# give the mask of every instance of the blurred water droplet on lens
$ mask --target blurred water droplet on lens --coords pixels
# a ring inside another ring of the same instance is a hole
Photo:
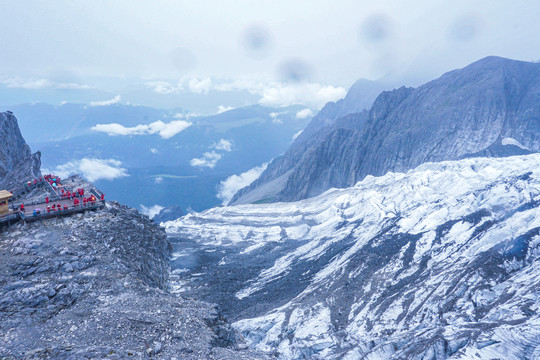
[[[393,27],[391,18],[383,14],[376,14],[368,17],[364,21],[360,27],[359,34],[359,41],[366,43],[375,43],[373,44],[383,43],[387,40],[392,37],[393,33]]]
[[[454,20],[448,29],[448,36],[453,40],[461,42],[466,42],[471,40],[478,36],[481,27],[480,20],[477,16],[472,14],[463,15],[454,19]]]
[[[176,69],[182,72],[185,72],[197,66],[197,61],[195,55],[190,51],[182,47],[178,47],[170,52],[169,55],[173,65]]]
[[[242,44],[247,56],[257,59],[261,59],[268,56],[271,48],[272,42],[272,37],[269,30],[265,27],[260,25],[252,25],[245,30],[242,35]]]
[[[292,82],[296,83],[308,81],[310,79],[312,72],[310,65],[305,61],[301,59],[297,58],[294,58],[283,61],[278,67],[278,73],[281,80],[285,82]]]

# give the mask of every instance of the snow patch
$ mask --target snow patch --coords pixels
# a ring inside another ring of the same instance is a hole
[[[508,137],[504,138],[501,140],[502,145],[513,145],[518,147],[524,150],[530,150],[515,139]]]

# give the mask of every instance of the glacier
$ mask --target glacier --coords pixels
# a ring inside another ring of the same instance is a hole
[[[497,358],[512,359],[540,359],[540,154],[502,158],[476,158],[424,164],[405,173],[388,173],[381,177],[368,176],[351,188],[329,190],[316,197],[296,202],[222,207],[188,215],[162,224],[179,252],[190,247],[204,254],[199,265],[183,268],[182,256],[178,255],[174,267],[179,290],[218,302],[226,311],[234,326],[253,348],[277,354],[280,359],[475,359]]]

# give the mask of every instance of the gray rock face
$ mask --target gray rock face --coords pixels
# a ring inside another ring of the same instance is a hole
[[[158,224],[162,222],[171,221],[177,219],[182,216],[186,214],[185,213],[181,207],[176,205],[175,205],[164,208],[158,214],[154,216],[152,220]]]
[[[135,210],[110,201],[104,209],[66,217],[26,223],[20,222],[9,228],[0,228],[0,332],[0,359],[118,359],[122,358],[243,359],[269,359],[264,355],[247,350],[242,338],[222,317],[215,305],[179,297],[169,291],[169,264],[172,247],[163,230],[152,221]],[[24,185],[27,176],[35,177],[39,175],[39,153],[32,155],[20,135],[15,118],[10,113],[2,115],[2,133],[7,142],[1,144],[3,184],[13,184],[10,190]],[[46,196],[44,188],[37,188],[24,196],[30,200],[41,199]],[[93,188],[78,176],[66,180],[76,187]]]
[[[511,138],[527,151],[538,152],[540,148],[540,64],[517,61],[495,57],[488,57],[459,70],[452,71],[416,89],[402,88],[389,92],[384,92],[378,97],[370,111],[346,116],[339,119],[332,126],[319,130],[304,146],[301,154],[291,149],[284,157],[275,160],[257,182],[247,189],[240,190],[232,203],[241,203],[244,196],[288,171],[287,180],[281,182],[282,186],[264,200],[265,202],[298,200],[317,195],[330,188],[351,186],[368,175],[382,175],[389,171],[405,171],[425,162],[457,159],[472,156],[503,156],[509,151],[493,150],[499,148],[505,138]]]
[[[16,117],[10,112],[2,112],[0,116],[0,188],[9,190],[15,192],[29,180],[40,176],[41,156],[39,152],[32,154],[29,147],[26,143],[20,132]]]
[[[371,107],[378,94],[385,88],[385,84],[366,80],[359,80],[350,88],[345,98],[335,102],[330,102],[324,106],[292,144],[290,148],[285,155],[278,158],[270,164],[262,176],[249,186],[239,191],[233,198],[230,203],[235,204],[249,203],[275,196],[283,187],[283,181],[279,181],[280,178],[287,177],[289,173],[309,150],[312,145],[320,140],[330,131],[338,119],[348,114],[362,112]],[[264,189],[258,189],[264,185]]]
[[[133,209],[109,201],[105,209],[69,217],[25,224],[21,223],[3,231],[0,236],[0,358],[33,359],[51,358],[58,359],[132,358],[233,359],[265,359],[256,353],[239,349],[245,346],[239,335],[224,321],[213,304],[184,299],[169,292],[169,260],[171,246],[162,229],[150,220]]]

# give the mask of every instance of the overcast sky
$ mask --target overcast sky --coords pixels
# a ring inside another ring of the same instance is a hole
[[[113,99],[124,101],[130,97],[126,90],[137,84],[158,96],[179,96],[183,93],[206,95],[218,92],[243,91],[253,96],[245,102],[263,102],[266,95],[268,105],[286,105],[287,101],[304,101],[298,93],[305,89],[313,104],[305,104],[316,109],[326,101],[343,96],[345,90],[358,78],[377,79],[383,77],[415,85],[488,55],[495,55],[530,61],[540,60],[540,1],[474,1],[404,0],[382,1],[344,0],[219,0],[180,1],[164,0],[143,1],[131,0],[59,0],[51,1],[1,0],[0,5],[0,84],[9,89],[62,89],[82,93],[86,90],[102,90]],[[102,102],[108,98],[95,98]]]

